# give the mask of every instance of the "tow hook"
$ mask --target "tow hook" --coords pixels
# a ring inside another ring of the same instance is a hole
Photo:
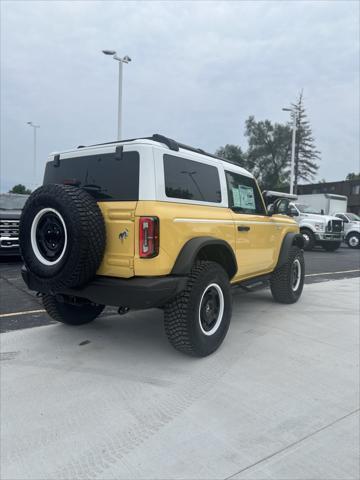
[[[123,315],[129,312],[130,308],[125,306],[120,306],[118,309],[118,313],[119,315]]]

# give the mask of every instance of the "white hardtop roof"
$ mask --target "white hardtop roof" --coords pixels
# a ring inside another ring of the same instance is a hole
[[[93,154],[108,153],[114,152],[118,146],[134,146],[145,145],[164,150],[170,155],[178,155],[180,153],[195,160],[205,160],[211,164],[220,163],[228,170],[253,178],[252,174],[244,168],[224,159],[199,152],[189,150],[180,146],[178,151],[172,150],[164,143],[150,139],[143,139],[128,140],[87,146],[82,146],[57,152],[52,152],[49,156],[49,160],[53,160],[56,155],[60,155],[60,159],[85,156]]]

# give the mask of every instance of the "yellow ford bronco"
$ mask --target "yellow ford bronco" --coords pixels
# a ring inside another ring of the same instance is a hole
[[[160,308],[164,310],[165,330],[170,342],[177,349],[193,356],[205,356],[215,351],[222,342],[229,328],[232,307],[231,286],[238,285],[248,288],[254,283],[269,282],[273,298],[281,303],[295,303],[301,295],[304,279],[303,239],[296,222],[286,214],[289,200],[282,198],[277,202],[272,191],[270,209],[266,204],[253,175],[236,164],[160,135],[84,147],[51,155],[46,166],[43,184],[28,199],[21,216],[19,240],[24,263],[22,270],[23,278],[30,289],[41,293],[44,307],[53,319],[71,325],[80,325],[94,320],[107,305],[119,307],[119,314],[131,309]]]

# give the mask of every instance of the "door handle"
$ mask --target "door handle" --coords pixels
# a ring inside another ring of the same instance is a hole
[[[238,226],[237,228],[239,232],[249,231],[250,229],[250,227],[248,226]]]

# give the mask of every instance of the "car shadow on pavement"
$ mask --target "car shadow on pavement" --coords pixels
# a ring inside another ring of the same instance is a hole
[[[68,355],[69,350],[78,355],[85,351],[91,352],[104,358],[112,358],[117,357],[118,361],[131,358],[137,359],[137,353],[141,353],[141,359],[160,357],[165,358],[180,357],[194,362],[194,357],[188,357],[174,350],[167,340],[164,328],[163,312],[158,309],[131,311],[124,315],[117,314],[113,308],[107,308],[94,322],[75,327],[58,323],[48,327],[42,331],[43,340],[51,350],[60,349],[62,344]],[[236,291],[233,296],[233,317],[230,324],[237,327],[247,318],[241,314],[244,308],[253,303],[257,302],[257,311],[261,314],[269,309],[274,302],[268,289],[256,293],[255,299],[251,292]],[[221,348],[226,348],[226,341]],[[229,334],[231,335],[231,326]]]

